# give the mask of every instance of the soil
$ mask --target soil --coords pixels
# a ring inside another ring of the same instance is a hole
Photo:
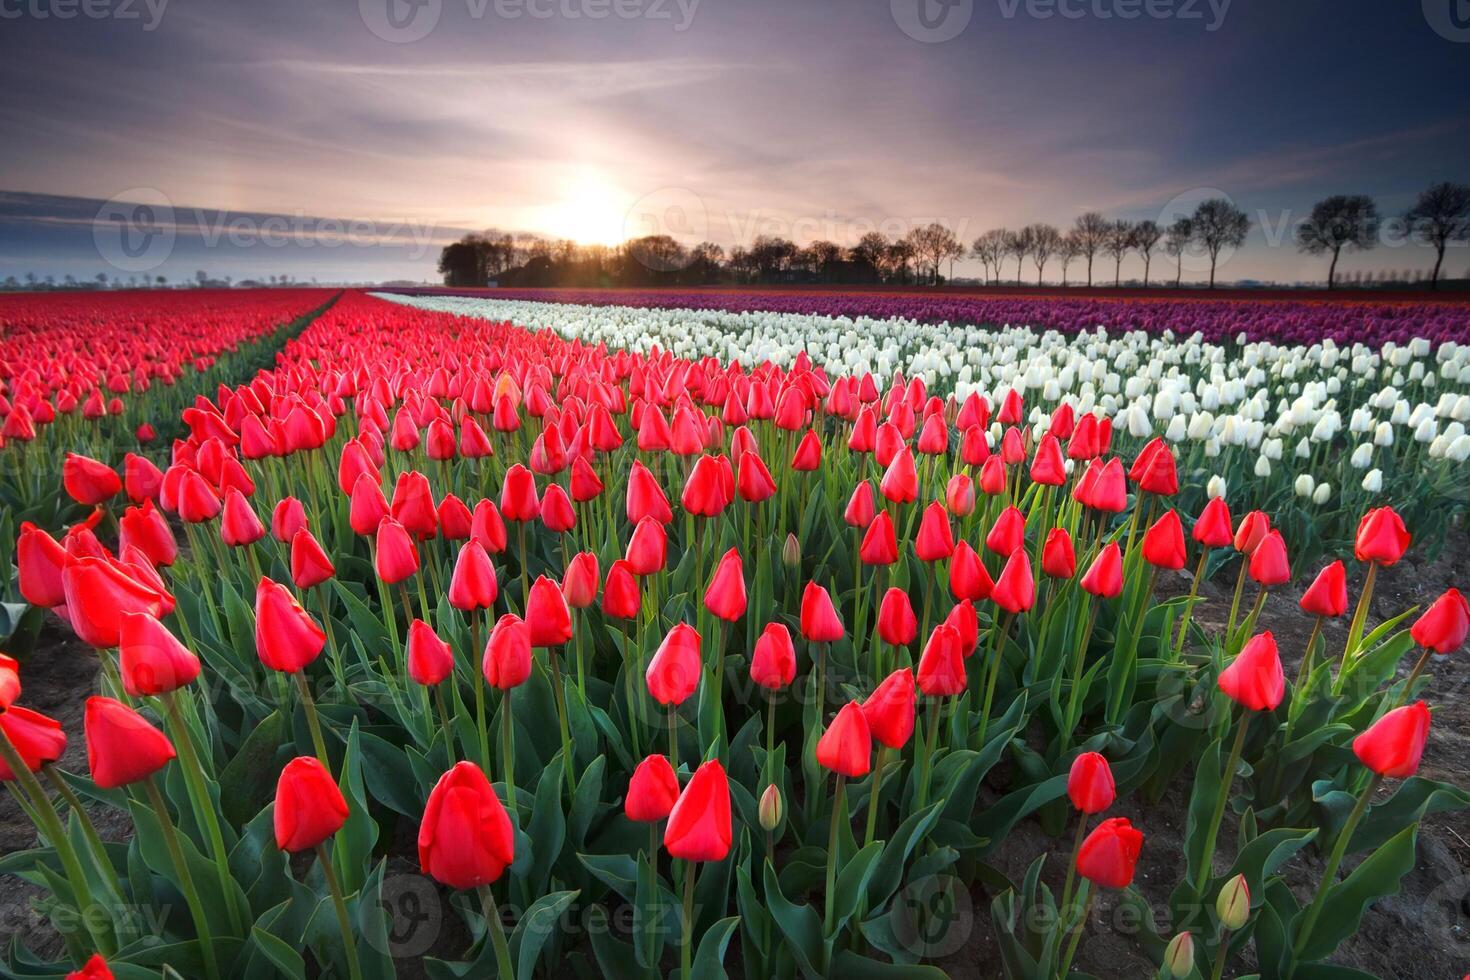
[[[1380,900],[1363,918],[1359,932],[1343,943],[1331,961],[1385,978],[1458,978],[1470,971],[1470,810],[1429,815],[1421,822],[1417,867],[1403,879],[1400,893]],[[85,772],[85,750],[81,737],[83,700],[96,688],[97,661],[92,653],[52,622],[22,669],[26,705],[60,720],[71,739],[60,766]],[[1420,775],[1470,787],[1470,692],[1458,654],[1427,668],[1428,683],[1422,695],[1436,712]],[[1414,552],[1378,575],[1370,621],[1381,621],[1418,604],[1421,608],[1450,586],[1470,583],[1470,536],[1456,529],[1435,561],[1416,559]],[[1147,900],[1162,905],[1180,874],[1187,775],[1153,807],[1131,798],[1111,810],[1146,829],[1147,839],[1135,882]],[[1119,925],[1115,902],[1106,895],[1097,903],[1075,961],[1077,968],[1102,978],[1155,977],[1158,966]],[[989,912],[992,895],[978,882],[970,891],[972,914],[957,950],[933,962],[957,980],[989,980],[1000,975]],[[31,905],[42,890],[8,877],[0,889],[0,947],[20,936],[40,956],[60,956],[60,940]],[[1018,824],[991,862],[1012,880],[1019,881],[1037,855],[1050,851],[1047,879],[1055,891],[1060,888],[1067,841],[1047,835],[1034,818]],[[1296,605],[1311,576],[1268,599],[1259,623],[1276,634],[1288,677],[1293,677],[1312,624]],[[1232,574],[1219,574],[1200,589],[1206,601],[1196,607],[1195,621],[1207,629],[1222,630],[1234,583]],[[35,845],[36,834],[9,794],[0,795],[0,853]],[[1322,855],[1309,849],[1288,864],[1288,881],[1304,901],[1322,872]],[[131,828],[122,814],[98,808],[92,816],[107,839],[125,840]],[[1324,627],[1328,650],[1342,648],[1347,626],[1344,618]],[[1189,581],[1182,575],[1158,582],[1159,596],[1184,595]],[[457,934],[436,944],[429,954],[453,957],[465,938]],[[394,845],[411,859],[411,833],[399,826]],[[1225,975],[1248,972],[1253,956],[1250,947]],[[1222,831],[1220,853],[1233,853],[1229,820]],[[1349,562],[1350,594],[1361,588],[1360,571]],[[1412,667],[1412,658],[1405,658],[1401,677]]]

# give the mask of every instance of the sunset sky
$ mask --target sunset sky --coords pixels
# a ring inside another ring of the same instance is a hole
[[[310,232],[321,218],[373,220],[380,235],[316,250],[222,238],[179,249],[160,271],[362,279],[432,279],[439,244],[466,229],[496,228],[610,243],[649,230],[649,217],[731,247],[764,232],[850,242],[869,227],[893,232],[938,219],[968,242],[989,227],[1043,220],[1065,226],[1083,209],[1134,219],[1167,215],[1171,205],[1223,191],[1257,221],[1250,242],[1221,275],[1284,280],[1321,275],[1321,260],[1298,255],[1282,230],[1326,193],[1372,193],[1386,213],[1400,213],[1430,181],[1470,179],[1470,34],[1441,19],[1434,1],[1344,4],[1255,0],[952,0],[738,0],[251,0],[92,0],[110,16],[90,18],[62,0],[4,0],[0,28],[0,275],[106,272],[89,220],[103,199],[146,196],[172,204],[176,222],[198,226],[193,209],[293,216]],[[1427,265],[1425,250],[1407,245],[1344,260],[1345,269]],[[945,32],[968,16],[957,36],[939,42],[913,18],[920,2]],[[1470,249],[1457,249],[1446,264],[1453,276],[1470,269]]]

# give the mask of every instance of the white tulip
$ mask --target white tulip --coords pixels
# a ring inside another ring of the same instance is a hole
[[[1266,456],[1262,455],[1257,457],[1254,468],[1254,475],[1261,478],[1270,477],[1272,469],[1270,461]]]
[[[1367,473],[1362,482],[1363,489],[1371,493],[1377,493],[1382,491],[1382,474],[1379,469],[1374,468]]]
[[[1313,493],[1312,498],[1313,503],[1319,505],[1326,504],[1329,500],[1331,496],[1331,486],[1326,481],[1317,485]]]
[[[1357,445],[1350,457],[1350,465],[1355,468],[1360,469],[1364,469],[1371,465],[1373,453],[1373,445],[1366,443]]]
[[[1219,475],[1212,475],[1207,482],[1206,489],[1207,497],[1213,499],[1225,496],[1227,486],[1225,479]]]

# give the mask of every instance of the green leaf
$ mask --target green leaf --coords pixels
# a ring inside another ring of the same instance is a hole
[[[806,976],[815,980],[823,976],[821,968],[824,958],[824,947],[821,918],[811,905],[794,905],[783,895],[772,864],[766,861],[763,874],[767,906],[777,926],[786,938],[799,967]]]
[[[510,952],[516,963],[518,977],[531,978],[536,962],[547,942],[556,931],[559,917],[580,894],[579,890],[556,892],[538,899],[521,918],[510,940]]]
[[[258,950],[285,976],[300,980],[306,980],[305,960],[298,951],[283,940],[257,927],[251,929],[251,945]]]
[[[289,724],[279,712],[272,712],[254,727],[219,776],[220,803],[225,815],[231,824],[238,826],[245,824],[272,799],[280,768],[278,762],[281,746],[289,740]]]
[[[1347,878],[1331,887],[1312,932],[1302,949],[1301,960],[1308,961],[1323,959],[1331,954],[1343,940],[1355,932],[1368,906],[1377,899],[1397,892],[1402,878],[1414,865],[1418,825],[1414,824],[1403,830],[1358,865]],[[1295,928],[1302,927],[1299,920]]]
[[[723,964],[723,958],[730,939],[740,920],[740,916],[732,916],[720,920],[707,930],[701,939],[691,965],[692,976],[698,980],[720,980],[727,977]]]

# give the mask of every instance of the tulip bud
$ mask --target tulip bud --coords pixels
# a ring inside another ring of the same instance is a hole
[[[1163,965],[1171,977],[1181,980],[1190,975],[1195,966],[1194,943],[1190,933],[1186,931],[1178,934],[1170,942],[1165,951]]]
[[[768,832],[773,832],[780,824],[784,815],[784,803],[779,787],[774,783],[769,785],[760,798],[758,810],[758,816],[761,827]]]
[[[1216,910],[1223,926],[1232,931],[1241,929],[1248,921],[1250,914],[1250,895],[1244,874],[1237,874],[1223,886],[1217,898]]]
[[[799,541],[794,534],[788,533],[782,551],[782,561],[787,567],[794,568],[800,565],[801,558],[801,550]]]

